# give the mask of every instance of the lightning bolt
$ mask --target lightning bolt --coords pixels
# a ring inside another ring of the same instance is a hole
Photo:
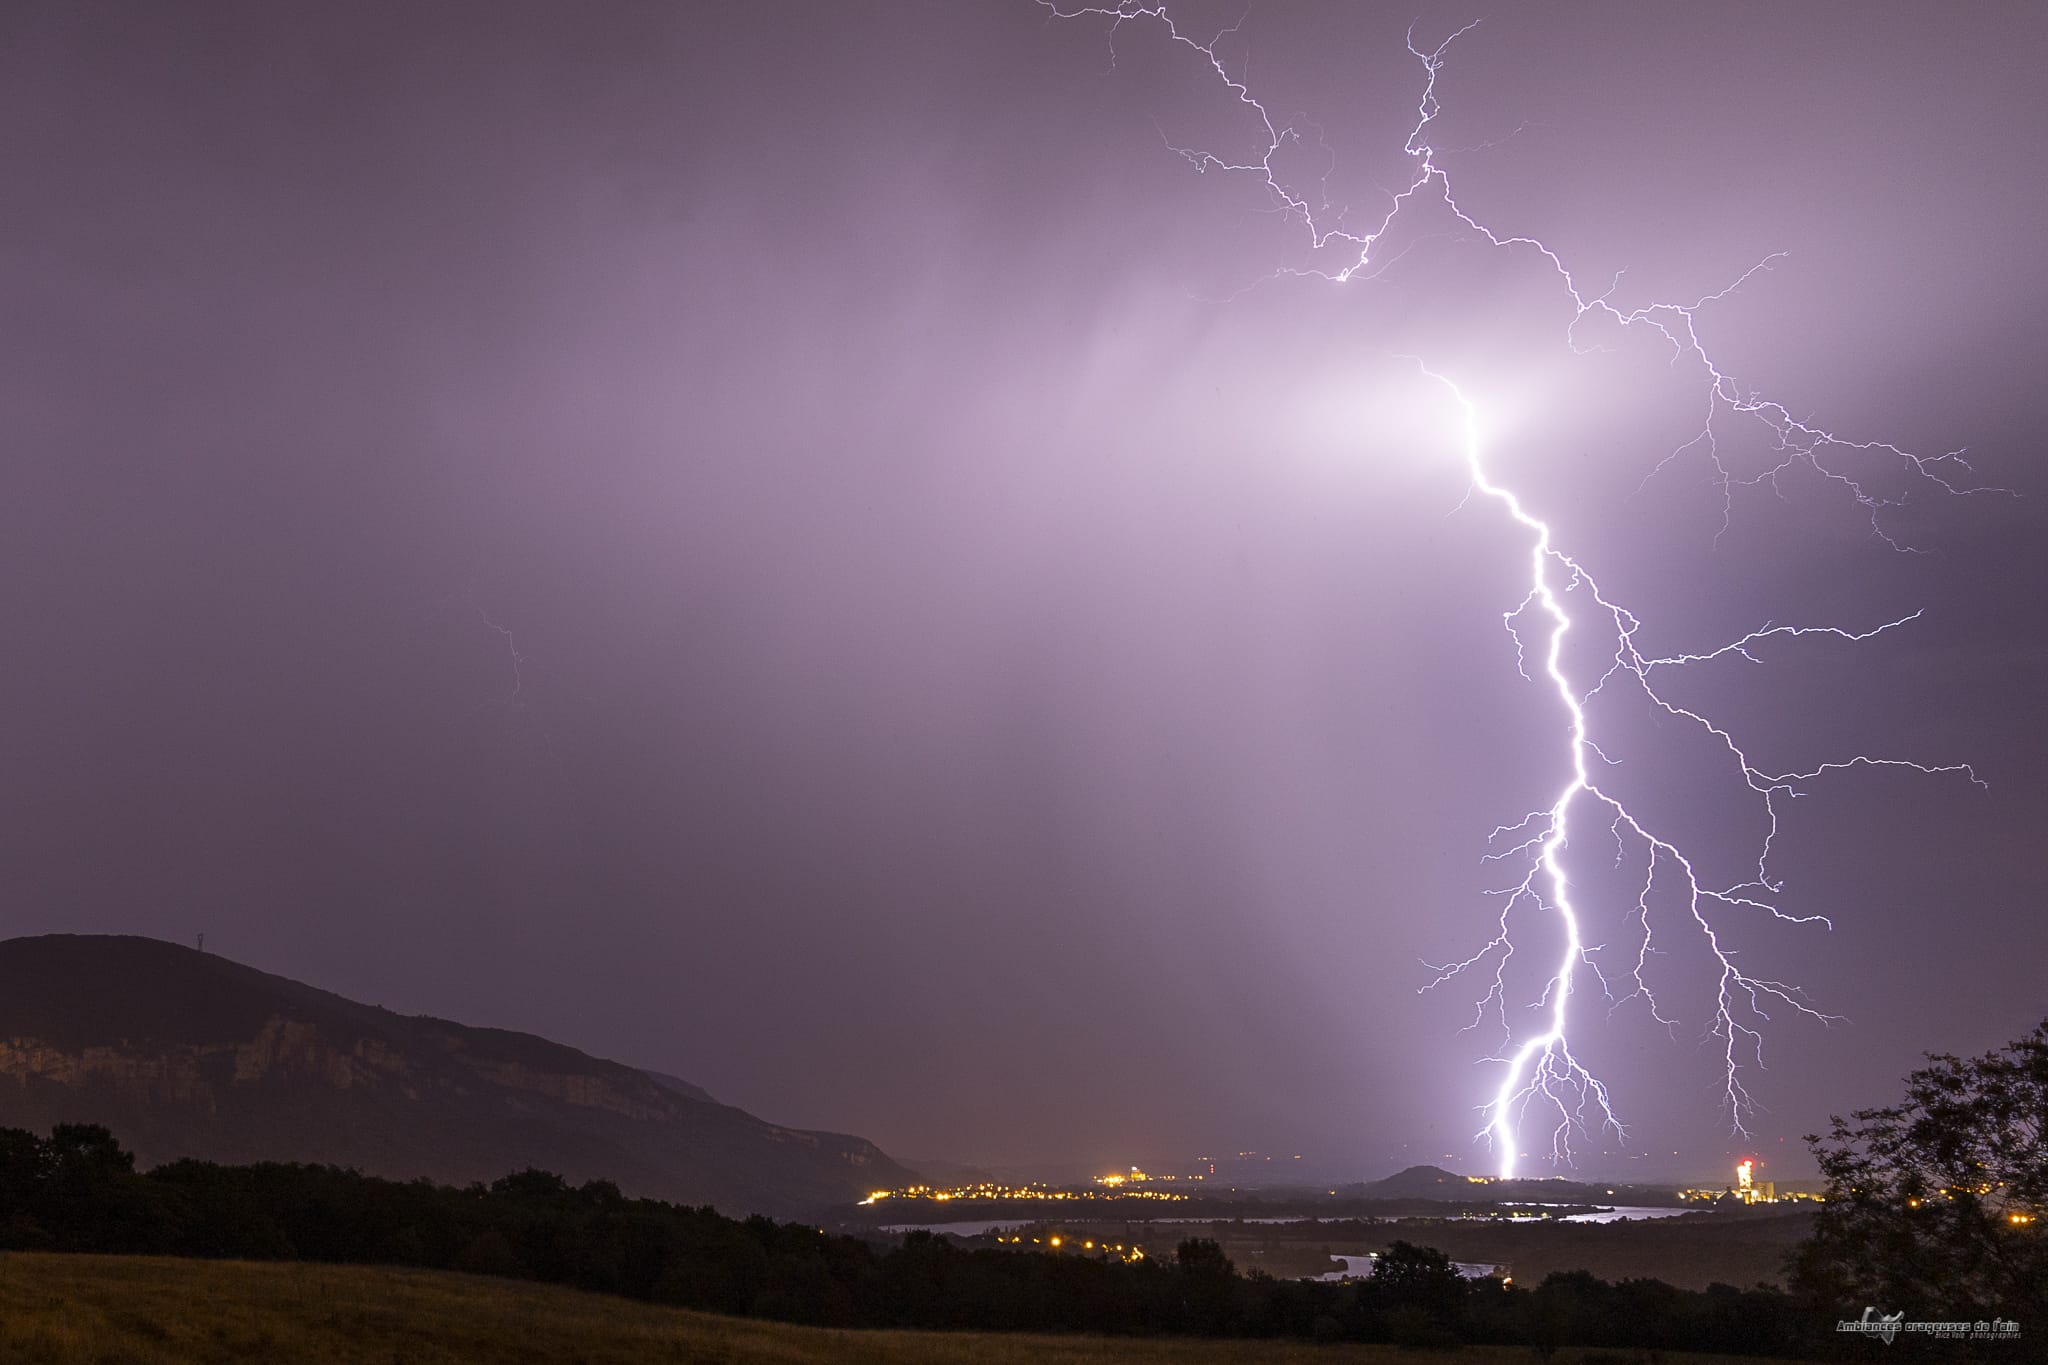
[[[473,603],[478,617],[483,625],[503,638],[506,646],[512,679],[512,688],[504,699],[509,705],[518,703],[524,690],[523,667],[526,661],[525,655],[520,651],[513,630],[498,623],[480,603]]]
[[[1491,832],[1486,859],[1520,869],[1504,889],[1494,935],[1470,957],[1434,967],[1425,991],[1471,975],[1485,982],[1472,1022],[1497,1024],[1502,1041],[1488,1060],[1500,1069],[1476,1140],[1490,1144],[1501,1176],[1513,1176],[1525,1126],[1547,1124],[1552,1159],[1570,1162],[1574,1134],[1628,1136],[1607,1086],[1574,1054],[1570,1036],[1589,977],[1612,1013],[1635,1001],[1667,1033],[1677,1030],[1646,976],[1661,933],[1692,935],[1711,968],[1714,1005],[1705,1033],[1719,1046],[1723,1106],[1733,1133],[1745,1137],[1756,1105],[1744,1078],[1763,1063],[1763,1026],[1778,1009],[1822,1023],[1833,1021],[1798,986],[1743,969],[1728,939],[1730,916],[1762,915],[1783,923],[1832,925],[1824,916],[1793,914],[1780,904],[1783,885],[1769,870],[1784,804],[1831,775],[1862,768],[1900,768],[1982,782],[1970,766],[1855,754],[1801,770],[1774,770],[1751,756],[1730,729],[1670,696],[1667,679],[1692,666],[1733,658],[1758,664],[1769,645],[1821,635],[1855,643],[1908,626],[1920,612],[1863,628],[1769,625],[1705,651],[1652,654],[1639,645],[1640,619],[1605,592],[1582,561],[1558,545],[1552,527],[1489,471],[1478,410],[1453,380],[1411,356],[1422,378],[1442,389],[1458,413],[1459,446],[1472,492],[1500,507],[1529,543],[1527,591],[1503,617],[1523,674],[1552,691],[1565,719],[1565,778],[1546,806]],[[1205,39],[1190,35],[1164,4],[1071,5],[1037,0],[1054,18],[1106,20],[1112,70],[1122,30],[1143,23],[1187,50],[1262,131],[1265,150],[1248,160],[1165,142],[1195,169],[1259,180],[1279,214],[1303,229],[1314,257],[1336,263],[1281,267],[1266,278],[1307,277],[1339,285],[1379,277],[1405,253],[1381,251],[1398,219],[1433,204],[1468,235],[1547,270],[1573,308],[1562,339],[1577,354],[1589,319],[1650,336],[1699,376],[1701,430],[1648,471],[1646,481],[1691,452],[1701,455],[1720,496],[1720,535],[1728,529],[1738,488],[1762,488],[1782,496],[1784,477],[1801,469],[1818,476],[1864,512],[1872,534],[1896,551],[1914,549],[1894,536],[1885,516],[1916,489],[1941,493],[2006,492],[1977,484],[1961,450],[1925,456],[1886,441],[1853,439],[1797,417],[1781,401],[1744,389],[1714,357],[1701,333],[1700,314],[1782,258],[1767,256],[1723,289],[1692,301],[1625,308],[1611,301],[1620,278],[1598,293],[1584,287],[1549,244],[1490,227],[1462,208],[1429,133],[1440,111],[1436,85],[1452,45],[1478,25],[1467,24],[1430,49],[1406,43],[1423,74],[1415,121],[1402,146],[1413,172],[1368,232],[1346,231],[1329,209],[1290,187],[1275,163],[1285,150],[1321,134],[1276,118],[1217,51],[1236,25]],[[1763,835],[1739,879],[1723,886],[1706,878],[1696,858],[1600,782],[1612,760],[1595,739],[1595,716],[1628,696],[1704,736],[1761,812]],[[1629,937],[1617,965],[1586,939],[1567,856],[1583,823],[1605,827],[1636,891],[1622,919]],[[1517,1001],[1543,1021],[1518,1031],[1510,1017],[1509,965],[1517,953],[1513,924],[1530,912],[1553,916],[1563,943],[1533,1000]],[[1724,454],[1723,440],[1744,424],[1761,433],[1773,456],[1762,468],[1741,473]],[[1898,473],[1898,489],[1881,493],[1855,466],[1876,460]],[[1597,669],[1577,666],[1588,650],[1566,645],[1573,631],[1598,634]]]

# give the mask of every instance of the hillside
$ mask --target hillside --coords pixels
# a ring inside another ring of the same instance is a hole
[[[1432,1165],[1416,1165],[1379,1180],[1345,1187],[1346,1195],[1375,1200],[1419,1200],[1432,1202],[1469,1203],[1474,1201],[1674,1207],[1679,1203],[1673,1190],[1663,1185],[1635,1185],[1612,1181],[1578,1181],[1552,1177],[1509,1179],[1463,1176]]]
[[[1364,1197],[1378,1199],[1420,1199],[1440,1201],[1462,1201],[1491,1196],[1488,1192],[1477,1191],[1467,1178],[1436,1166],[1416,1165],[1376,1181],[1366,1182],[1354,1188]]]
[[[578,1361],[593,1365],[654,1361],[715,1361],[730,1365],[825,1365],[837,1361],[897,1365],[1254,1365],[1418,1365],[1452,1359],[1476,1365],[1520,1365],[1530,1359],[1527,1347],[1465,1348],[1453,1356],[1388,1347],[928,1332],[856,1332],[800,1327],[651,1306],[556,1287],[432,1272],[372,1268],[13,1253],[0,1260],[0,1359],[55,1365],[216,1365],[258,1360],[274,1365],[525,1365],[537,1361]],[[1664,1353],[1670,1365],[1733,1365],[1738,1358]],[[1567,1349],[1559,1362],[1584,1361],[1589,1353]]]
[[[781,1127],[716,1101],[688,1082],[599,1059],[536,1036],[393,1013],[180,946],[145,938],[56,935],[0,941],[0,1125],[41,1131],[66,1120],[105,1124],[148,1165],[187,1156],[232,1163],[272,1160],[331,1163],[404,1180],[422,1176],[459,1185],[531,1166],[556,1171],[574,1182],[608,1178],[627,1192],[723,1210],[801,1216],[911,1177],[872,1144],[856,1137]]]

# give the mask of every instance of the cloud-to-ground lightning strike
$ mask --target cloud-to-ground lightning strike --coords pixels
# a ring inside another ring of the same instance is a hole
[[[1475,973],[1487,981],[1473,1021],[1497,1023],[1503,1042],[1490,1059],[1501,1068],[1478,1138],[1491,1145],[1501,1175],[1514,1175],[1524,1126],[1538,1119],[1550,1126],[1550,1158],[1570,1160],[1574,1133],[1627,1135],[1607,1086],[1574,1055],[1570,1033],[1583,967],[1612,1011],[1637,1000],[1656,1024],[1675,1031],[1646,974],[1666,904],[1677,931],[1696,935],[1716,976],[1708,1033],[1718,1044],[1728,1122],[1741,1135],[1755,1106],[1743,1077],[1762,1062],[1762,1025],[1778,1007],[1822,1022],[1830,1019],[1797,986],[1743,969],[1727,940],[1726,916],[1754,913],[1792,924],[1828,923],[1824,916],[1793,914],[1779,904],[1783,886],[1769,871],[1783,804],[1828,774],[1861,767],[1894,767],[1979,780],[1971,767],[1856,754],[1797,771],[1774,771],[1754,759],[1727,727],[1670,697],[1662,679],[1690,665],[1734,657],[1756,663],[1765,644],[1819,635],[1855,642],[1906,626],[1919,612],[1864,628],[1768,625],[1712,650],[1654,655],[1639,646],[1640,620],[1603,590],[1583,562],[1556,544],[1552,526],[1489,472],[1477,409],[1454,381],[1415,360],[1459,416],[1460,446],[1471,488],[1504,509],[1531,546],[1527,592],[1503,617],[1527,678],[1532,659],[1565,715],[1568,777],[1546,806],[1492,832],[1487,859],[1520,867],[1520,876],[1505,887],[1495,935],[1470,957],[1438,967],[1426,990]],[[1589,317],[1652,333],[1699,376],[1705,412],[1699,433],[1655,466],[1700,451],[1720,492],[1722,530],[1727,529],[1737,486],[1769,486],[1800,466],[1845,493],[1868,517],[1873,535],[1901,550],[1884,517],[1906,494],[1879,492],[1845,466],[1855,458],[1886,458],[1910,486],[1950,493],[1975,492],[1961,451],[1925,457],[1888,442],[1852,440],[1796,417],[1783,403],[1744,390],[1714,358],[1700,332],[1699,314],[1778,259],[1761,261],[1724,289],[1688,303],[1651,303],[1628,310],[1583,288],[1555,250],[1536,238],[1495,231],[1462,209],[1429,135],[1440,108],[1435,88],[1451,45],[1478,25],[1467,24],[1430,49],[1407,43],[1424,76],[1414,124],[1403,146],[1414,172],[1370,232],[1345,231],[1283,179],[1275,160],[1304,134],[1274,117],[1217,52],[1232,27],[1205,41],[1186,33],[1165,4],[1077,5],[1037,0],[1057,18],[1108,20],[1111,53],[1124,26],[1146,23],[1192,53],[1264,132],[1264,153],[1244,161],[1167,143],[1199,171],[1220,171],[1258,178],[1282,215],[1302,226],[1315,253],[1339,252],[1338,267],[1285,267],[1273,273],[1342,283],[1375,277],[1401,258],[1375,254],[1406,209],[1428,201],[1491,247],[1528,256],[1553,275],[1575,311],[1562,336],[1573,350]],[[1643,703],[1706,737],[1761,811],[1763,835],[1739,880],[1725,886],[1708,880],[1695,859],[1598,780],[1611,758],[1595,739],[1596,710],[1631,692]],[[1623,915],[1625,949],[1588,943],[1566,860],[1578,825],[1606,826],[1637,890]],[[1555,915],[1563,947],[1529,1007],[1544,1022],[1537,1031],[1517,1030],[1509,1014],[1515,916],[1530,911]],[[1723,457],[1721,441],[1731,424],[1756,423],[1777,455],[1770,467],[1740,475]],[[1601,631],[1600,667],[1590,675],[1575,674],[1565,642],[1572,631]],[[1602,964],[1602,952],[1626,955],[1627,962]],[[1533,651],[1524,632],[1542,635]]]

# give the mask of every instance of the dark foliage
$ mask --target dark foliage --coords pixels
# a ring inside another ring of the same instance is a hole
[[[1834,1119],[1829,1137],[1809,1136],[1829,1186],[1811,1235],[1791,1263],[1794,1288],[1819,1305],[1853,1319],[1864,1306],[1926,1320],[2016,1319],[2030,1332],[2048,1321],[2048,1021],[2028,1036],[1979,1058],[1930,1055],[1929,1065],[1909,1075],[1902,1103]]]
[[[336,1167],[276,1164],[225,1166],[188,1159],[141,1174],[107,1129],[68,1124],[47,1137],[0,1128],[0,1248],[403,1264],[550,1282],[692,1308],[816,1325],[1376,1341],[1448,1346],[1471,1342],[1698,1349],[1786,1355],[1804,1353],[1812,1324],[1794,1318],[1784,1295],[1715,1288],[1701,1295],[1642,1280],[1611,1286],[1587,1276],[1553,1276],[1533,1292],[1461,1279],[1442,1252],[1397,1242],[1370,1281],[1343,1284],[1277,1280],[1258,1271],[1241,1276],[1214,1241],[1186,1240],[1171,1261],[1124,1262],[1107,1256],[961,1248],[943,1237],[915,1232],[886,1249],[810,1227],[626,1197],[607,1181],[572,1184],[532,1169],[469,1188],[379,1179]]]

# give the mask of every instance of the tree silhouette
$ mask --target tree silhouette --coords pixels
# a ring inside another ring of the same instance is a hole
[[[1377,1260],[1368,1286],[1372,1297],[1385,1316],[1389,1334],[1397,1344],[1413,1347],[1441,1347],[1455,1344],[1454,1327],[1460,1316],[1468,1285],[1443,1251],[1396,1239]]]
[[[1930,1054],[1929,1065],[1910,1074],[1902,1103],[1833,1119],[1829,1137],[1808,1136],[1829,1184],[1811,1236],[1789,1262],[1795,1289],[1854,1316],[1865,1305],[1947,1320],[2001,1316],[2036,1324],[2048,1317],[2048,1088],[2048,1020],[2026,1037],[1975,1059]]]

